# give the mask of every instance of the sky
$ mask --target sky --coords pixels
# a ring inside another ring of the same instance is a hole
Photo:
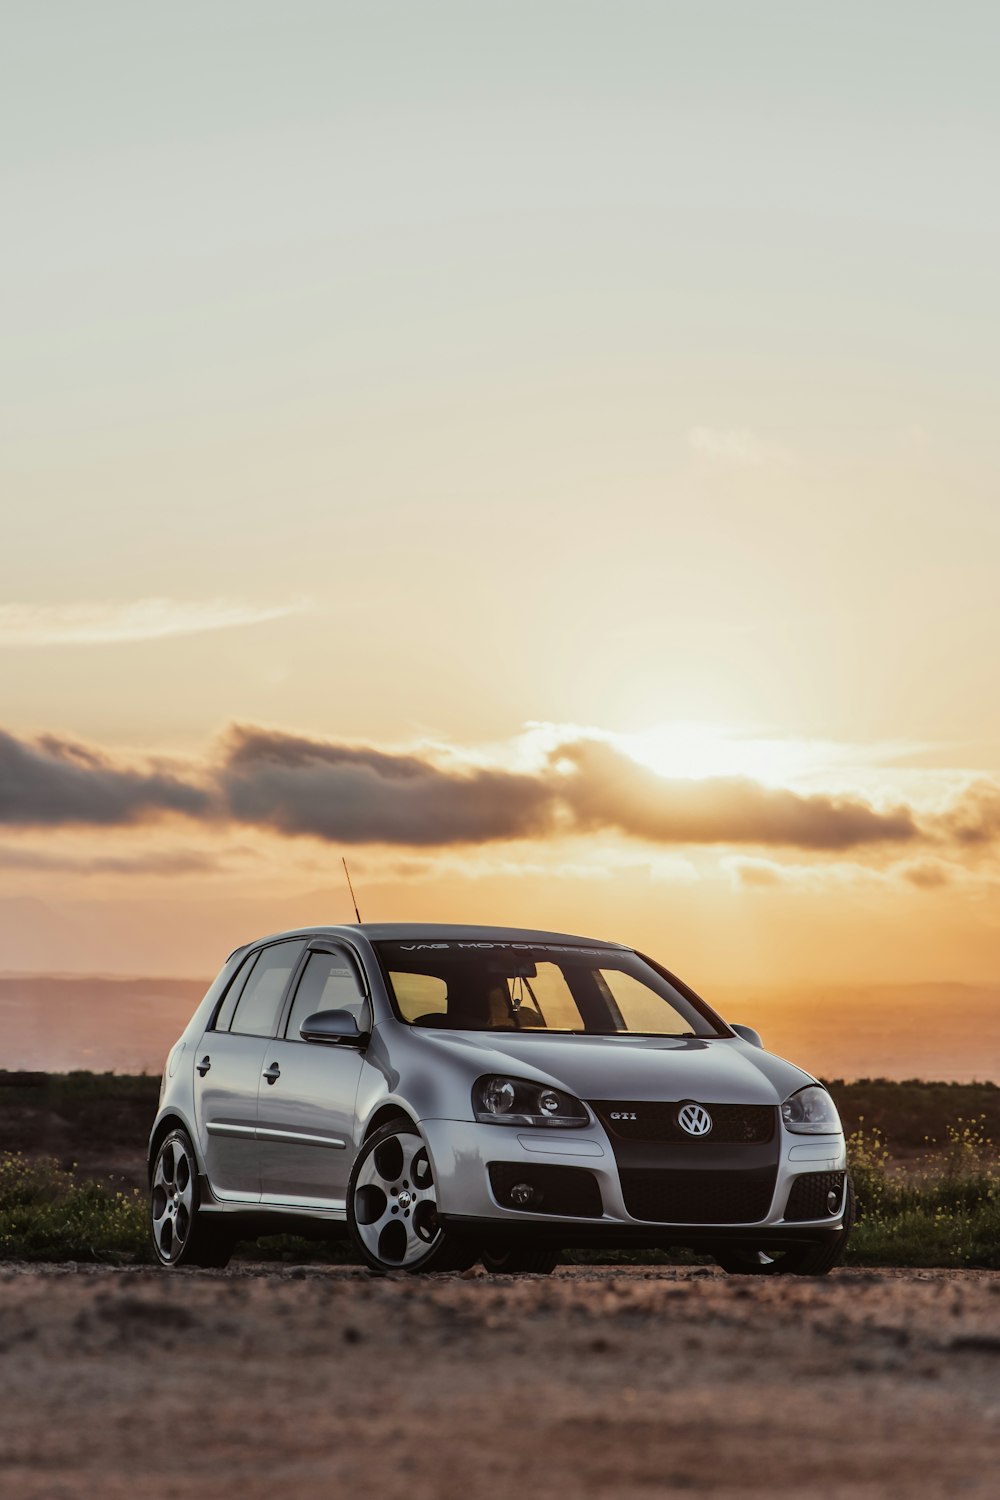
[[[397,3],[28,4],[7,4],[0,75],[0,298],[0,971],[209,975],[237,943],[293,924],[352,917],[339,860],[348,856],[364,917],[554,926],[642,945],[710,994],[713,984],[991,982],[1000,965],[1000,457],[997,446],[1000,95],[994,83],[1000,20],[994,6],[758,0]]]

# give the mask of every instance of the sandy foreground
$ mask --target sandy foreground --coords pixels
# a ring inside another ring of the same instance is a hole
[[[773,1497],[995,1496],[1000,1490],[1000,1272],[839,1272],[824,1280],[728,1278],[712,1269],[571,1269],[548,1277],[374,1277],[357,1268],[236,1266],[224,1273],[71,1267],[7,1267],[0,1271],[0,1494],[24,1500],[211,1497],[251,1500],[330,1495],[469,1500],[473,1497],[656,1496]]]

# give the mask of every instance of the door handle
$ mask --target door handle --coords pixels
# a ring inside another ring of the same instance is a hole
[[[202,1077],[209,1071],[211,1066],[210,1058],[207,1054],[197,1065],[197,1070]]]
[[[269,1068],[262,1074],[263,1078],[270,1084],[274,1084],[280,1076],[280,1068],[276,1062],[271,1064]]]

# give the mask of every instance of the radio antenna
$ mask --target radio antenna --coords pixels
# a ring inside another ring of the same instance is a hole
[[[361,920],[354,891],[347,864],[346,858],[342,857],[342,862],[356,916],[358,925],[361,925]]]

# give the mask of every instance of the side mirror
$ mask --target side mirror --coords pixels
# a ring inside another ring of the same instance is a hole
[[[361,1031],[353,1014],[349,1010],[337,1009],[317,1012],[307,1017],[300,1026],[300,1036],[307,1041],[362,1047],[368,1043],[370,1033]]]
[[[733,1031],[744,1040],[757,1047],[763,1049],[763,1043],[761,1038],[757,1031],[748,1026],[738,1024],[730,1023]]]

